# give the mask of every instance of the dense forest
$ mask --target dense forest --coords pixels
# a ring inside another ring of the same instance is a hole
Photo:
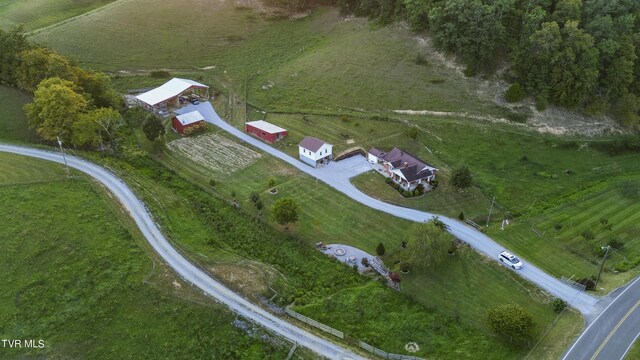
[[[406,21],[413,31],[428,34],[440,50],[454,54],[466,68],[465,75],[472,76],[478,73],[493,73],[499,67],[507,65],[506,79],[514,85],[506,93],[508,101],[517,101],[528,95],[535,97],[537,109],[543,110],[550,103],[580,110],[590,115],[610,114],[626,125],[640,127],[640,6],[639,0],[334,0],[342,13],[369,18],[383,25],[398,21]],[[289,8],[304,8],[317,3],[312,0],[271,0]]]

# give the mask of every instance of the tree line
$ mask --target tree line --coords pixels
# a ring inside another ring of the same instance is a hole
[[[34,129],[40,138],[48,142],[55,142],[58,138],[65,143],[79,148],[107,150],[117,156],[123,140],[129,132],[134,118],[139,118],[142,114],[137,114],[129,119],[122,118],[121,112],[125,110],[123,101],[113,88],[107,75],[81,68],[77,63],[54,51],[30,42],[21,26],[17,26],[7,30],[0,30],[0,84],[18,88],[33,93],[33,102],[25,105],[25,111],[30,128]]]

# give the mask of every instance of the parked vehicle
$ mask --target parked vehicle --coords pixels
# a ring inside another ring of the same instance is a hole
[[[523,265],[519,258],[518,258],[514,255],[506,251],[502,251],[499,256],[500,261],[504,263],[513,269],[521,269]]]

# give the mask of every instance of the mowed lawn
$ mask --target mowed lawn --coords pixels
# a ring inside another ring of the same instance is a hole
[[[3,285],[0,294],[0,334],[3,339],[42,339],[46,343],[44,349],[0,349],[0,358],[50,357],[57,358],[220,358],[281,359],[286,357],[289,344],[267,333],[265,340],[259,339],[263,331],[256,329],[248,334],[233,325],[236,317],[223,307],[206,298],[178,278],[157,259],[129,219],[100,187],[78,174],[69,180],[60,165],[2,153],[0,157],[0,221],[0,246],[0,266],[3,276]]]
[[[544,267],[547,271],[556,276],[583,278],[595,276],[603,257],[593,250],[607,245],[611,239],[618,239],[624,246],[620,249],[610,251],[602,277],[598,287],[603,288],[605,293],[627,282],[638,274],[638,269],[626,270],[637,265],[640,260],[640,200],[636,197],[628,197],[623,194],[623,187],[628,186],[626,181],[617,181],[607,185],[603,190],[586,194],[582,197],[546,211],[540,215],[518,221],[501,231],[495,226],[487,233],[526,259]],[[584,231],[592,232],[593,238],[583,236]],[[635,179],[636,185],[640,179]]]
[[[13,25],[23,24],[29,30],[34,30],[43,27],[55,24],[66,19],[82,14],[113,2],[115,0],[58,0],[54,1],[44,0],[0,0],[0,27],[7,27]]]
[[[23,110],[24,105],[31,101],[31,95],[14,88],[0,86],[0,140],[5,141],[18,141],[22,142],[35,140],[35,133],[29,129],[27,124],[27,120]]]
[[[109,71],[148,69],[202,69],[198,72],[206,79],[222,79],[241,95],[247,87],[248,101],[271,110],[298,112],[308,110],[335,114],[363,110],[372,111],[402,109],[502,113],[500,109],[478,92],[480,85],[475,79],[466,78],[456,69],[446,65],[430,46],[407,30],[398,26],[372,27],[365,18],[345,19],[334,9],[320,9],[308,16],[294,20],[271,14],[256,7],[239,6],[232,2],[204,2],[192,0],[178,2],[153,1],[122,1],[108,8],[36,34],[34,40],[44,43],[92,68]],[[425,64],[416,64],[419,54],[427,59]]]

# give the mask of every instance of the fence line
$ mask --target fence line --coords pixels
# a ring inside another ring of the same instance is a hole
[[[284,308],[285,312],[289,315],[301,321],[333,335],[339,338],[344,339],[344,333],[328,326],[298,313],[288,308]]]
[[[570,278],[566,278],[565,276],[562,276],[561,279],[562,282],[572,287],[584,292],[586,289],[586,285],[579,283],[575,281]]]
[[[359,347],[384,359],[395,360],[425,360],[425,359],[417,357],[405,355],[396,354],[388,353],[382,350],[376,348],[364,342],[360,341],[358,342]]]
[[[480,230],[481,226],[471,220],[467,219],[465,222],[478,230]]]

